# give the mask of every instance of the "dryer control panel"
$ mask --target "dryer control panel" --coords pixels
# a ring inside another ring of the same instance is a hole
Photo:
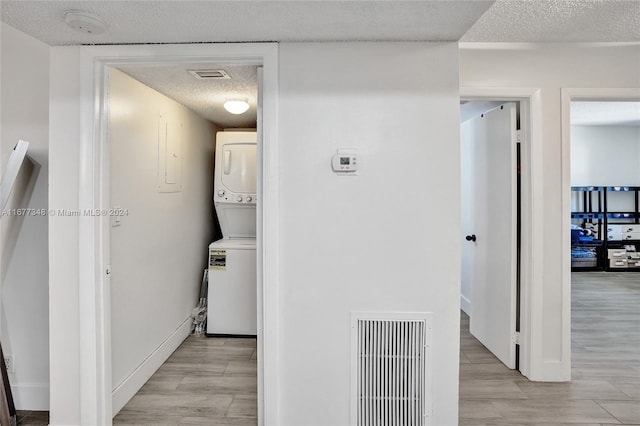
[[[231,192],[223,189],[219,189],[216,194],[214,201],[217,202],[233,203],[252,204],[256,203],[256,194],[236,193]]]

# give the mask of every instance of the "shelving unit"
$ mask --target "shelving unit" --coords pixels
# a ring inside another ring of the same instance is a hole
[[[572,207],[571,218],[573,223],[591,231],[594,238],[590,241],[572,240],[572,270],[593,270],[640,271],[640,261],[627,256],[638,256],[631,251],[627,253],[621,253],[625,246],[633,246],[636,253],[640,253],[640,187],[628,186],[577,186],[572,188]],[[582,252],[589,255],[589,251],[595,252],[595,256],[587,259],[595,258],[595,262],[584,261],[585,257],[580,257]],[[618,204],[612,205],[610,195],[616,194]],[[622,261],[623,256],[626,261]]]
[[[603,250],[604,241],[600,238],[604,233],[605,228],[604,221],[604,208],[603,199],[604,187],[590,186],[582,186],[580,187],[572,187],[572,210],[571,214],[572,224],[578,224],[584,229],[588,229],[592,232],[594,237],[591,241],[583,241],[574,237],[572,232],[572,242],[571,246],[572,256],[572,270],[603,270],[605,263],[604,248]]]
[[[607,213],[604,218],[604,222],[607,233],[605,241],[605,247],[609,260],[606,270],[627,271],[640,271],[640,230],[640,223],[639,200],[640,187],[625,186],[619,187],[604,187],[604,208]],[[613,195],[626,197],[628,203],[633,203],[631,208],[617,209],[613,210],[610,206],[610,195]],[[634,251],[626,252],[627,258],[626,264],[620,254],[624,257],[625,246],[634,246]]]

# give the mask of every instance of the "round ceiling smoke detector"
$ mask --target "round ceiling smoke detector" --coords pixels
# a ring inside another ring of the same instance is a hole
[[[86,11],[76,10],[69,10],[64,13],[65,23],[70,27],[77,31],[88,34],[99,34],[105,31],[107,25],[99,16]]]

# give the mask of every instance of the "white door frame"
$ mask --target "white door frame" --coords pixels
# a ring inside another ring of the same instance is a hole
[[[563,332],[565,327],[570,331],[571,323],[571,241],[570,233],[571,201],[571,142],[570,138],[571,132],[571,119],[570,114],[572,101],[640,101],[640,88],[562,88],[561,93],[561,136],[562,176],[562,214],[563,220],[561,246],[562,244],[562,292],[563,304],[562,308],[563,318]],[[562,353],[568,353],[570,359],[571,347],[570,339],[562,339]],[[566,371],[570,380],[570,360]]]
[[[81,212],[87,209],[109,209],[109,163],[106,133],[106,106],[105,85],[106,67],[133,63],[226,62],[246,62],[263,64],[263,144],[258,146],[257,256],[258,260],[258,410],[259,424],[278,424],[278,418],[278,254],[277,94],[278,90],[278,48],[276,43],[206,44],[107,46],[82,47],[80,55],[80,144],[79,207]],[[109,234],[108,218],[101,217],[81,216],[79,220],[79,262],[80,362],[81,366],[80,381],[81,396],[80,409],[82,424],[109,425],[112,419],[111,400],[112,396],[110,354],[110,316],[108,276]],[[61,389],[51,389],[51,393],[64,391]]]
[[[521,176],[522,200],[521,212],[522,216],[521,267],[521,305],[520,358],[520,372],[531,380],[539,380],[543,375],[542,336],[543,325],[542,304],[543,289],[542,274],[543,248],[543,217],[542,210],[543,196],[542,189],[543,181],[542,152],[542,123],[541,90],[537,88],[460,87],[460,95],[461,99],[477,100],[520,101],[521,109],[521,125],[524,143],[521,150],[523,172]]]

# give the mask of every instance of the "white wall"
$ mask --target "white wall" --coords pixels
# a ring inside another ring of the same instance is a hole
[[[540,366],[532,366],[532,378],[539,380],[561,380],[571,374],[562,370],[568,365],[564,362],[570,354],[563,353],[562,340],[562,271],[562,235],[570,219],[562,216],[561,97],[561,88],[623,88],[640,87],[640,75],[637,70],[640,59],[640,46],[636,44],[585,45],[575,44],[536,44],[463,43],[460,50],[460,85],[464,87],[518,87],[541,88],[543,159],[544,178],[542,183],[544,230],[542,279],[543,283],[542,316],[544,320],[542,335],[542,347],[533,349],[543,361]]]
[[[49,406],[49,380],[48,241],[48,220],[46,215],[3,216],[0,242],[2,257],[1,267],[0,322],[2,326],[0,336],[4,354],[14,356],[15,373],[9,375],[17,410],[47,410]],[[48,209],[48,151],[49,47],[42,43],[2,23],[0,41],[1,64],[0,167],[5,166],[13,148],[19,139],[29,140],[28,157],[22,168],[7,207],[8,214],[14,209]]]
[[[640,186],[640,127],[624,126],[571,126],[571,186]]]
[[[126,386],[128,397],[132,396],[139,386],[128,386],[124,382],[145,383],[134,376],[153,373],[154,368],[147,368],[147,373],[135,370],[147,363],[162,363],[174,348],[156,360],[148,359],[156,349],[163,345],[186,321],[187,333],[191,323],[190,312],[197,304],[203,270],[206,266],[208,245],[213,239],[213,159],[216,127],[184,107],[117,70],[111,70],[109,91],[110,117],[108,132],[110,155],[111,204],[129,212],[121,218],[121,226],[111,228],[111,303],[112,387]],[[182,191],[158,193],[158,123],[160,114],[171,125],[182,123]],[[117,411],[120,404],[114,403]]]
[[[280,44],[279,149],[281,207],[280,358],[280,425],[348,425],[350,416],[350,312],[355,311],[433,311],[433,425],[457,424],[460,268],[460,163],[457,46],[453,43],[343,43],[309,44]],[[337,177],[331,170],[331,158],[338,147],[357,147],[360,160],[358,177]]]
[[[83,392],[81,380],[79,328],[79,248],[75,243],[79,238],[79,217],[49,216],[49,288],[50,354],[50,387],[53,391],[50,396],[50,425],[81,425],[80,403]],[[50,79],[50,138],[49,209],[79,209],[78,177],[79,173],[79,142],[80,128],[77,124],[81,112],[80,99],[80,47],[51,48]],[[56,391],[64,388],[64,392]]]

